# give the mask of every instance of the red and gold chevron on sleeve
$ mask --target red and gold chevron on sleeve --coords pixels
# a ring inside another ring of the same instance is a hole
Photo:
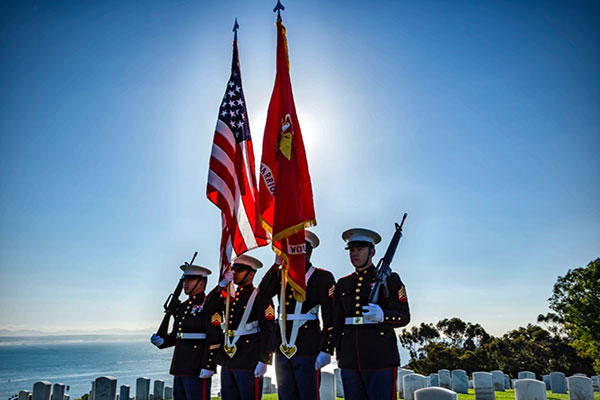
[[[398,297],[399,301],[406,303],[407,303],[407,298],[406,291],[404,286],[402,286],[398,291]]]
[[[216,312],[211,316],[211,324],[215,326],[217,326],[221,324],[222,322],[222,317],[220,313]]]
[[[265,319],[269,320],[273,320],[275,317],[275,311],[272,305],[269,304],[266,308],[265,311],[264,316],[265,314]]]

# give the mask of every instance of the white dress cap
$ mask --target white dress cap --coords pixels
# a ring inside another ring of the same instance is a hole
[[[197,276],[206,277],[211,274],[211,271],[207,268],[201,266],[188,264],[187,263],[185,264],[180,266],[181,270],[184,270],[183,277],[192,276]]]
[[[320,242],[320,241],[316,234],[308,230],[305,230],[305,240],[310,243],[313,249],[319,246]]]
[[[241,264],[246,265],[250,267],[254,270],[258,270],[257,269],[262,267],[263,265],[259,260],[253,257],[249,256],[245,254],[242,254],[233,261],[233,264]]]
[[[347,248],[353,245],[361,245],[365,246],[369,244],[377,245],[381,240],[380,235],[372,230],[360,228],[354,228],[345,231],[342,235],[343,240],[348,244]]]

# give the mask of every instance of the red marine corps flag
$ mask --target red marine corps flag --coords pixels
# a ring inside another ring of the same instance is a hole
[[[262,158],[260,167],[259,202],[260,218],[264,228],[272,234],[272,249],[282,258],[283,276],[292,287],[296,298],[300,301],[305,301],[305,228],[316,224],[311,183],[301,131],[296,113],[290,79],[286,31],[279,16],[277,22],[277,69],[275,83],[269,106],[263,142]]]
[[[220,208],[222,213],[221,261],[221,276],[232,259],[251,249],[268,244],[267,235],[258,220],[258,211],[256,207],[257,191],[253,148],[250,133],[248,118],[242,84],[238,53],[237,36],[238,25],[236,20],[234,31],[233,53],[231,73],[220,108],[213,143],[209,167],[207,190],[207,198]]]

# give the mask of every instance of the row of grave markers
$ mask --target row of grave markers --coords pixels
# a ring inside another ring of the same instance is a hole
[[[576,374],[568,379],[561,371],[542,376],[543,381],[537,381],[534,372],[524,371],[518,373],[518,379],[511,379],[501,371],[481,372],[474,372],[470,381],[465,370],[441,370],[428,376],[417,374],[412,370],[399,368],[397,376],[397,386],[400,398],[407,400],[457,400],[457,393],[468,393],[468,388],[474,388],[475,400],[495,400],[495,392],[514,388],[516,400],[546,400],[546,391],[569,394],[569,400],[593,400],[593,392],[600,392],[600,378],[596,376],[589,378],[583,374]],[[89,400],[173,400],[173,389],[160,380],[155,380],[152,394],[150,391],[151,379],[141,377],[136,380],[135,396],[131,398],[129,385],[121,385],[117,394],[117,379],[108,375],[93,380]],[[42,381],[33,384],[33,392],[23,390],[19,392],[18,400],[70,400],[70,396],[65,394],[65,384]],[[337,397],[344,398],[340,369],[336,369],[333,374],[326,372],[321,373],[320,399],[325,400],[333,400]],[[272,382],[270,376],[263,379],[263,394],[277,393],[276,387]]]
[[[163,380],[155,380],[152,394],[150,391],[151,380],[142,376],[136,380],[135,396],[131,396],[129,385],[121,385],[117,394],[117,378],[109,376],[103,376],[94,380],[89,395],[89,400],[173,400],[173,391],[172,387],[166,386]],[[70,400],[70,396],[64,394],[65,390],[65,385],[60,383],[53,384],[46,381],[40,381],[33,384],[33,391],[21,390],[18,396],[18,400]],[[320,398],[323,400],[335,400],[335,374],[323,372],[321,376]],[[263,382],[263,394],[277,393],[277,389],[270,377],[264,377]]]
[[[537,381],[534,372],[524,371],[518,373],[518,379],[510,380],[508,375],[499,370],[488,372],[474,372],[470,381],[466,371],[458,369],[452,371],[444,369],[428,376],[416,374],[411,370],[399,368],[397,385],[400,397],[406,400],[424,400],[417,398],[416,393],[422,389],[438,387],[454,393],[468,393],[468,388],[474,388],[475,400],[495,400],[495,391],[504,391],[511,388],[511,382],[515,392],[516,400],[546,400],[546,390],[555,393],[569,393],[569,400],[593,400],[593,391],[600,392],[600,379],[597,375],[589,378],[584,374],[576,374],[568,379],[563,372],[555,372],[543,376],[543,381]],[[449,394],[442,391],[432,391],[426,396],[435,396],[430,399],[437,399],[438,394],[440,399],[450,399]]]

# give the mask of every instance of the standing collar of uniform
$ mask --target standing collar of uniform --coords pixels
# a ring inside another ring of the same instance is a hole
[[[203,301],[205,297],[205,293],[204,292],[202,293],[197,295],[191,296],[189,296],[188,301],[193,302],[203,302]]]
[[[243,291],[248,290],[254,288],[253,284],[252,282],[245,286],[238,286],[236,290],[237,291]]]
[[[359,272],[355,270],[354,273],[358,276],[365,276],[372,272],[375,272],[375,267],[373,264],[366,269],[360,272]]]

